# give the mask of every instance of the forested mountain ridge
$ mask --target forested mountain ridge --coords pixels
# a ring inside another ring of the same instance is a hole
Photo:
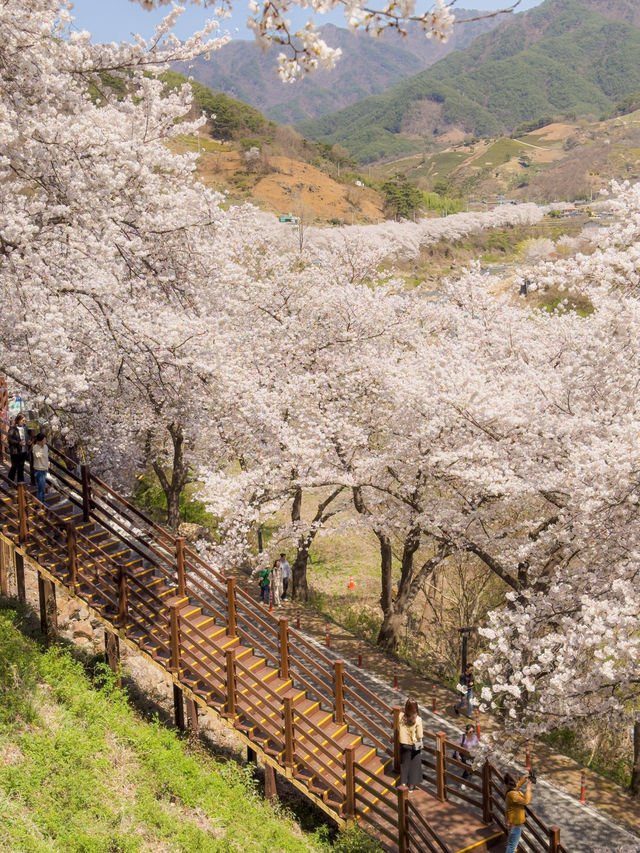
[[[452,52],[463,49],[481,34],[498,26],[500,17],[482,17],[456,26],[452,37],[447,43],[425,39],[423,30],[417,25],[408,26],[406,38],[393,31],[386,31],[380,39],[374,39],[362,32],[352,33],[347,29],[328,24],[321,28],[323,38],[333,47],[341,47],[343,54],[335,69],[308,76],[294,86],[284,86],[275,72],[277,50],[263,54],[254,42],[235,40],[212,54],[209,59],[200,58],[193,61],[188,69],[176,65],[176,70],[193,77],[202,84],[260,109],[267,117],[284,124],[293,123],[325,114],[387,89],[399,81],[426,68]],[[473,10],[457,9],[456,14],[460,20],[477,17],[483,14]]]
[[[627,0],[615,0],[607,5],[605,16],[600,0],[546,0],[540,6],[510,18],[494,30],[479,37],[467,49],[448,56],[430,68],[402,82],[386,92],[319,119],[302,122],[298,128],[305,136],[344,145],[353,156],[364,162],[432,147],[435,137],[496,136],[510,132],[520,125],[545,117],[610,114],[617,102],[640,88],[640,28],[634,25],[639,14]]]

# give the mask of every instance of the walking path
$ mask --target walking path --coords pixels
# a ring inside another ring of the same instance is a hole
[[[637,802],[619,786],[590,770],[586,770],[587,804],[579,803],[582,766],[573,760],[552,750],[548,745],[537,741],[531,744],[531,760],[539,776],[531,806],[546,824],[560,826],[563,845],[574,853],[640,853],[640,810]],[[328,621],[326,617],[311,610],[302,609],[294,603],[286,601],[276,611],[293,623],[299,614],[302,630],[313,637],[324,654],[345,661],[345,666],[356,670],[359,652],[361,647],[363,671],[358,669],[359,677],[390,704],[403,704],[408,693],[418,700],[426,729],[445,731],[449,739],[458,739],[467,721],[466,716],[457,717],[453,710],[459,695],[445,686],[435,685],[437,714],[431,711],[434,696],[433,683],[419,676],[407,666],[378,649],[360,641],[340,625]],[[481,732],[496,730],[497,724],[488,714],[479,714]],[[330,649],[326,649],[326,628],[329,624]],[[398,690],[393,689],[395,674],[398,680]],[[520,767],[524,771],[524,754]]]

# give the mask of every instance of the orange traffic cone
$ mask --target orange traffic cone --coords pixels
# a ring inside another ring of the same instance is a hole
[[[353,576],[350,576],[348,587],[349,590],[354,590],[355,588],[355,584]]]

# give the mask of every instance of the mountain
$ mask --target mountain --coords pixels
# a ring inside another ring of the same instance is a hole
[[[457,25],[451,39],[446,43],[426,39],[422,30],[416,25],[408,26],[406,38],[391,30],[386,31],[380,39],[374,39],[362,32],[352,33],[346,29],[327,24],[321,28],[322,37],[333,47],[341,47],[343,54],[335,69],[314,73],[294,85],[284,85],[276,75],[276,50],[265,54],[251,41],[233,41],[213,54],[210,59],[201,58],[192,61],[187,69],[184,64],[176,64],[175,69],[207,86],[260,109],[266,116],[282,124],[294,124],[307,118],[320,116],[353,103],[369,95],[381,92],[403,79],[428,67],[453,51],[464,49],[479,35],[497,27],[500,17],[482,18]],[[481,16],[479,11],[458,9],[456,13],[460,20]]]
[[[617,103],[640,88],[640,4],[632,0],[546,0],[539,7],[513,16],[491,32],[483,34],[464,50],[456,52],[382,94],[368,98],[338,112],[300,123],[297,129],[307,137],[345,146],[354,157],[365,163],[411,151],[431,149],[438,138],[460,139],[472,136],[498,136],[545,117],[610,114]]]

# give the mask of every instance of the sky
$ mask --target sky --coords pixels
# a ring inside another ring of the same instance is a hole
[[[94,42],[107,42],[129,40],[132,33],[138,33],[144,37],[150,36],[156,23],[161,20],[169,7],[165,6],[153,12],[146,12],[138,3],[131,0],[73,0],[74,4],[75,28],[90,31]],[[185,1],[186,9],[174,31],[179,38],[185,37],[201,27],[204,21],[211,16],[211,11]],[[227,31],[235,38],[254,38],[244,25],[247,17],[247,0],[239,0],[235,5],[233,18],[222,21],[222,32]],[[458,5],[462,8],[471,8],[485,10],[494,10],[510,6],[510,0],[459,0]],[[344,26],[344,18],[339,11],[331,16],[319,16],[319,24],[329,21],[339,26]],[[518,11],[528,9],[539,4],[542,0],[522,0]],[[306,21],[309,15],[307,10],[300,13],[300,23]]]

